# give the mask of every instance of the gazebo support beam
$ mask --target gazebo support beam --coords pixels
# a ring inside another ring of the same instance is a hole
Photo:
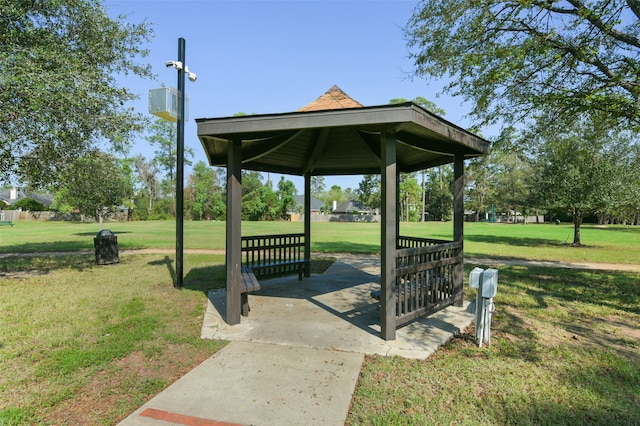
[[[461,244],[460,252],[460,256],[463,257],[464,225],[464,155],[459,153],[454,156],[454,231],[453,240]],[[453,279],[455,299],[455,306],[459,307],[463,307],[463,286],[464,266],[462,261],[454,265],[453,275]]]
[[[228,152],[227,173],[227,210],[226,233],[226,270],[227,274],[226,289],[226,322],[230,325],[240,324],[241,314],[241,220],[241,198],[242,194],[241,181],[241,140],[237,139],[230,142],[231,146]]]
[[[397,219],[397,194],[396,190],[397,180],[396,147],[395,135],[390,132],[382,132],[381,137],[382,216],[381,228],[381,335],[384,340],[395,340],[396,334],[396,317],[395,313],[396,307],[395,293],[396,269]]]

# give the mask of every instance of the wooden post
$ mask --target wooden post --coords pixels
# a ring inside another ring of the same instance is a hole
[[[304,257],[306,261],[304,268],[304,277],[310,277],[310,253],[311,219],[311,175],[307,173],[304,177],[304,235]]]
[[[461,257],[463,256],[464,226],[464,156],[461,154],[456,154],[454,160],[454,242],[458,242],[461,244],[460,253]],[[459,307],[463,307],[463,291],[464,263],[462,261],[454,266],[453,275],[453,286],[455,298],[455,306]]]
[[[384,131],[381,135],[381,178],[382,188],[381,257],[381,335],[384,340],[395,340],[396,334],[396,299],[395,295],[396,267],[397,221],[397,183],[396,142],[394,133]]]
[[[241,286],[241,199],[242,192],[241,183],[241,140],[234,140],[228,152],[227,173],[227,205],[226,238],[226,268],[227,276],[226,289],[227,293],[226,322],[230,325],[239,324],[241,315],[241,298],[240,294]]]

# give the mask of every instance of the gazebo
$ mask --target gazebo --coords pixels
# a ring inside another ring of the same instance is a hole
[[[239,323],[241,318],[241,173],[242,169],[304,176],[304,258],[310,260],[311,217],[310,212],[311,176],[380,174],[382,183],[381,257],[381,333],[384,340],[395,340],[396,327],[450,305],[463,306],[463,226],[464,160],[490,153],[489,142],[433,114],[413,102],[365,107],[345,94],[336,85],[315,101],[295,112],[220,118],[196,119],[198,136],[212,166],[225,166],[227,170],[227,230],[226,251],[227,289],[226,322],[231,325]],[[453,241],[447,241],[399,235],[398,198],[399,173],[421,170],[450,163],[454,164],[454,204]]]

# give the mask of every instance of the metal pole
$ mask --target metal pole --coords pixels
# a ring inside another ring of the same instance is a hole
[[[178,60],[183,64],[178,71],[178,80],[177,84],[178,90],[177,135],[177,151],[176,188],[176,281],[174,286],[181,289],[183,285],[183,193],[184,167],[184,123],[185,97],[184,93],[185,83],[185,38],[179,38],[178,43]]]

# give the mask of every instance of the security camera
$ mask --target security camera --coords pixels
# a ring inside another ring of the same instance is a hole
[[[182,63],[179,61],[166,61],[165,63],[166,67],[174,67],[179,70],[183,69],[182,68]]]
[[[187,73],[188,77],[191,82],[195,82],[197,79],[197,75],[189,70],[188,66],[185,66],[185,72]]]

